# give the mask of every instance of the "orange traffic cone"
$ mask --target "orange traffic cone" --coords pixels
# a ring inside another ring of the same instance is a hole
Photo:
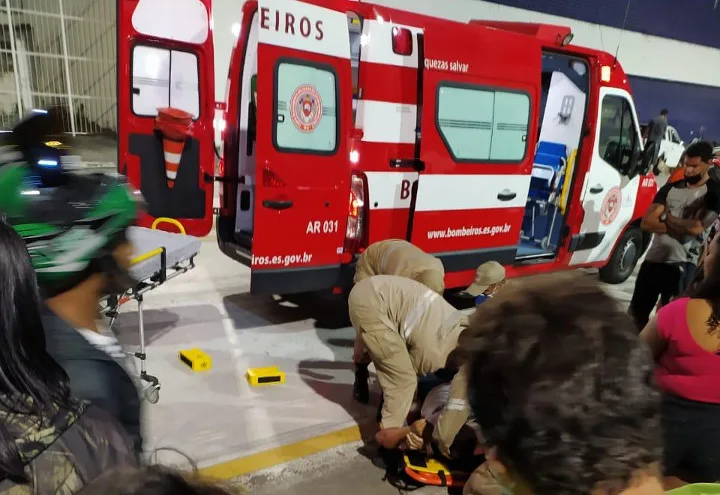
[[[169,188],[173,188],[176,180],[183,151],[186,137],[192,134],[192,115],[179,109],[171,108],[160,108],[156,120],[156,128],[162,133],[163,141],[163,147],[167,184]]]
[[[175,140],[165,137],[163,140],[163,145],[165,165],[165,169],[168,187],[173,189],[178,170],[184,146],[184,140],[182,141]]]

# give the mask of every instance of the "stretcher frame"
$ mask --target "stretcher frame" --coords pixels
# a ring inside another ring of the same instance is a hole
[[[171,266],[168,266],[168,255],[166,246],[162,246],[138,255],[130,261],[132,266],[155,257],[159,257],[161,268],[145,278],[123,293],[107,295],[101,302],[101,314],[107,318],[108,325],[111,330],[119,314],[121,306],[133,300],[137,302],[139,342],[137,351],[131,352],[125,350],[126,354],[139,361],[139,371],[136,376],[141,382],[141,395],[152,404],[156,404],[159,400],[161,385],[157,377],[148,373],[143,310],[144,296],[148,292],[157,288],[176,277],[187,272],[195,267],[195,258],[198,252],[177,262]],[[186,235],[184,227],[176,220],[168,218],[158,218],[153,223],[150,230],[157,230],[157,226],[162,223],[170,223],[177,227],[181,235]]]

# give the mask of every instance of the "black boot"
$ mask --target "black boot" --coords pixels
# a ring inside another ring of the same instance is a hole
[[[354,398],[359,402],[364,404],[368,404],[370,400],[369,388],[368,381],[369,377],[368,364],[360,363],[355,363],[355,375],[353,393]]]

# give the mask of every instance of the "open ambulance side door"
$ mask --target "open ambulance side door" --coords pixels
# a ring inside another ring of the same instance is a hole
[[[259,0],[257,16],[258,30],[256,164],[253,205],[254,209],[250,250],[251,293],[293,293],[332,287],[336,283],[343,253],[349,210],[351,172],[348,148],[351,130],[352,108],[352,86],[348,22],[343,2],[338,2],[337,10],[297,1]]]
[[[211,25],[211,0],[118,0],[118,56],[117,67],[118,83],[118,172],[127,176],[131,184],[142,192],[147,205],[147,212],[139,220],[140,225],[150,228],[157,219],[158,228],[200,236],[208,235],[212,227],[213,181],[215,164],[213,119],[214,115],[214,82],[213,43]]]
[[[573,253],[569,264],[573,266],[602,262],[609,258],[620,241],[619,249],[623,251],[618,269],[628,277],[639,256],[640,246],[634,244],[632,236],[620,239],[629,223],[633,220],[638,194],[654,194],[655,182],[646,169],[639,172],[635,162],[641,159],[642,147],[638,121],[630,93],[624,89],[601,85],[599,89],[599,100],[597,120],[595,128],[595,145],[592,152],[590,167],[585,177],[581,198],[583,217],[579,232],[571,237],[570,249]]]
[[[507,265],[515,260],[530,183],[537,129],[541,67],[541,48],[535,39],[507,31],[472,25],[453,25],[452,29],[440,22],[426,25],[424,33],[424,69],[422,75],[422,129],[420,159],[424,169],[420,172],[411,220],[410,239],[412,243],[442,259],[446,272],[458,272],[474,269],[484,261],[495,260]]]

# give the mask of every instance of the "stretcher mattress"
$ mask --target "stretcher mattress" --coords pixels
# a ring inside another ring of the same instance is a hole
[[[165,247],[166,253],[166,267],[170,268],[183,261],[189,260],[199,252],[201,245],[200,239],[191,236],[140,227],[130,227],[128,234],[129,239],[134,245],[135,250],[134,257],[141,256],[156,249]],[[131,267],[131,275],[137,280],[146,280],[162,270],[161,255],[156,255],[135,264]]]

